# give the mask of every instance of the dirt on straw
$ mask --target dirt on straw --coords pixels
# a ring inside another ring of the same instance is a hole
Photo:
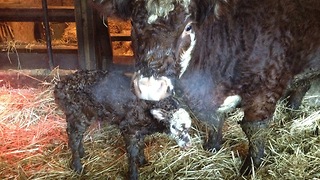
[[[239,176],[239,170],[247,148],[247,141],[245,136],[237,122],[242,118],[242,112],[238,110],[230,115],[225,124],[222,149],[217,152],[209,152],[202,149],[202,141],[205,136],[205,126],[197,121],[193,123],[192,135],[193,147],[187,150],[180,150],[173,141],[163,134],[157,134],[147,137],[145,142],[146,146],[145,151],[149,164],[140,168],[140,179],[280,179],[320,179],[320,139],[317,133],[320,122],[320,115],[319,106],[310,106],[306,100],[301,110],[296,111],[288,110],[282,105],[278,105],[274,118],[271,122],[266,144],[266,156],[262,166],[250,176],[244,177]],[[0,179],[109,179],[125,179],[128,168],[124,143],[119,130],[115,127],[104,124],[95,124],[89,129],[84,138],[86,155],[82,160],[85,170],[82,175],[78,175],[69,168],[71,156],[67,143],[66,124],[63,113],[57,108],[52,95],[54,85],[49,85],[36,89],[15,89],[4,87],[0,88]]]

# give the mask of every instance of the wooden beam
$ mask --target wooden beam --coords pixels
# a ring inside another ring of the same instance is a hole
[[[25,45],[19,44],[15,44],[14,47],[10,47],[10,46],[4,44],[0,44],[0,53],[7,53],[12,51],[8,50],[8,48],[12,48],[15,51],[19,53],[47,53],[47,50],[46,45],[42,44],[29,44]],[[53,53],[57,53],[72,54],[77,54],[77,46],[73,45],[53,45],[52,48]]]
[[[111,41],[131,41],[131,36],[130,35],[116,34],[110,34],[111,37]]]
[[[0,22],[42,22],[43,20],[43,12],[42,7],[30,7],[8,6],[4,6],[6,7],[1,6],[0,9]],[[48,9],[48,18],[49,22],[75,22],[74,9],[74,7],[70,6],[49,6]]]

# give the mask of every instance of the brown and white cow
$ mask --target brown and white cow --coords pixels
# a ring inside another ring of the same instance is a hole
[[[300,0],[116,0],[93,0],[95,5],[104,15],[130,19],[132,23],[132,39],[136,62],[136,72],[133,81],[136,95],[141,99],[154,100],[159,100],[171,95],[181,96],[197,118],[208,123],[212,128],[204,147],[208,149],[219,148],[221,139],[221,128],[223,120],[220,115],[223,103],[230,101],[227,97],[231,97],[231,105],[237,105],[241,96],[241,107],[244,112],[244,118],[240,123],[249,140],[249,153],[241,169],[242,173],[247,172],[252,162],[257,168],[261,163],[261,159],[264,155],[264,147],[265,131],[269,120],[273,115],[277,101],[285,95],[289,97],[288,105],[294,108],[298,107],[303,96],[310,86],[309,80],[319,76],[320,66],[320,5],[319,0],[304,1]],[[296,74],[302,74],[302,78],[294,79]],[[287,89],[289,84],[293,84],[291,88]]]

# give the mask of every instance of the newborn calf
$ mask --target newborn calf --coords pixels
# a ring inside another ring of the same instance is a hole
[[[76,172],[81,173],[82,169],[80,158],[84,156],[83,140],[83,134],[93,121],[97,119],[106,121],[119,127],[124,138],[127,150],[129,163],[129,173],[130,179],[138,179],[138,167],[146,163],[144,152],[144,140],[145,136],[158,132],[165,132],[175,139],[178,145],[184,149],[191,145],[190,136],[187,132],[191,126],[191,120],[189,114],[181,107],[176,99],[170,97],[158,102],[139,100],[131,91],[131,79],[120,72],[92,71],[79,71],[68,76],[63,80],[58,82],[55,87],[54,92],[55,101],[64,112],[66,116],[67,126],[68,142],[72,152],[72,162],[71,166]]]

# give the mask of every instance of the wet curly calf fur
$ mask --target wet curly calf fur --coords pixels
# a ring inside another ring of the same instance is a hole
[[[188,113],[181,107],[177,100],[172,98],[168,98],[158,102],[146,101],[137,99],[130,89],[130,78],[125,76],[120,72],[92,71],[79,71],[66,77],[57,83],[54,90],[54,96],[56,102],[66,115],[67,126],[68,142],[72,152],[72,161],[71,166],[76,172],[81,173],[83,169],[80,158],[84,157],[83,136],[86,130],[94,120],[105,121],[119,127],[126,143],[129,165],[129,175],[130,179],[138,179],[138,167],[146,163],[144,152],[144,136],[159,132],[164,132],[172,136],[177,142],[180,147],[184,148],[190,146],[190,136],[187,132],[191,125],[191,120]],[[174,131],[170,130],[173,126],[177,129]]]

